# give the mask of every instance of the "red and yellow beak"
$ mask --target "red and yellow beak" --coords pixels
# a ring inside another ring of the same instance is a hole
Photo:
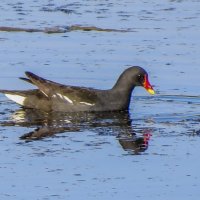
[[[150,94],[154,95],[155,93],[154,89],[153,88],[149,82],[148,77],[148,75],[145,75],[143,86]]]

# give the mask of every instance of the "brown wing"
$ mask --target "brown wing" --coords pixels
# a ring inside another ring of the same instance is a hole
[[[59,99],[59,101],[61,100],[67,103],[71,103],[75,104],[84,103],[88,105],[90,105],[95,104],[95,103],[98,98],[97,94],[97,90],[91,88],[77,87],[73,86],[69,86],[61,84],[45,79],[34,74],[30,72],[26,72],[25,74],[26,74],[30,81],[27,81],[37,86],[39,89],[46,97],[54,99]]]

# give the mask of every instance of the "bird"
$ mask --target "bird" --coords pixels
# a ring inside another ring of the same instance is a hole
[[[104,90],[85,87],[77,86],[66,85],[55,82],[41,77],[31,72],[25,72],[26,78],[19,78],[36,86],[38,89],[24,90],[0,90],[0,93],[2,93],[11,100],[22,106],[24,108],[36,109],[41,111],[50,112],[89,112],[124,111],[128,111],[129,109],[131,97],[133,89],[137,86],[141,86],[145,88],[151,95],[155,94],[154,90],[148,79],[148,73],[141,67],[137,66],[133,66],[124,70],[117,80],[113,87],[110,89]]]

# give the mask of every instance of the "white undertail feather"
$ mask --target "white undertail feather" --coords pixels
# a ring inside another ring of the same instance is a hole
[[[9,98],[11,100],[23,106],[24,104],[24,100],[25,102],[26,97],[14,94],[5,94],[5,96]]]

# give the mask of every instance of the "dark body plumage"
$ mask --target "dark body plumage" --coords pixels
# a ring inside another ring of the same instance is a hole
[[[0,90],[0,92],[5,94],[9,98],[14,101],[26,108],[32,108],[42,110],[47,112],[56,111],[68,112],[91,111],[111,111],[128,110],[130,102],[131,94],[135,86],[141,86],[145,87],[144,82],[145,77],[148,77],[147,72],[143,68],[139,67],[130,67],[123,72],[120,76],[113,88],[108,90],[101,90],[90,88],[73,86],[69,86],[57,83],[40,77],[30,72],[25,73],[28,78],[20,78],[23,80],[33,84],[38,87],[38,89],[25,91],[18,91]],[[148,86],[151,88],[148,90],[153,90],[151,86]]]

